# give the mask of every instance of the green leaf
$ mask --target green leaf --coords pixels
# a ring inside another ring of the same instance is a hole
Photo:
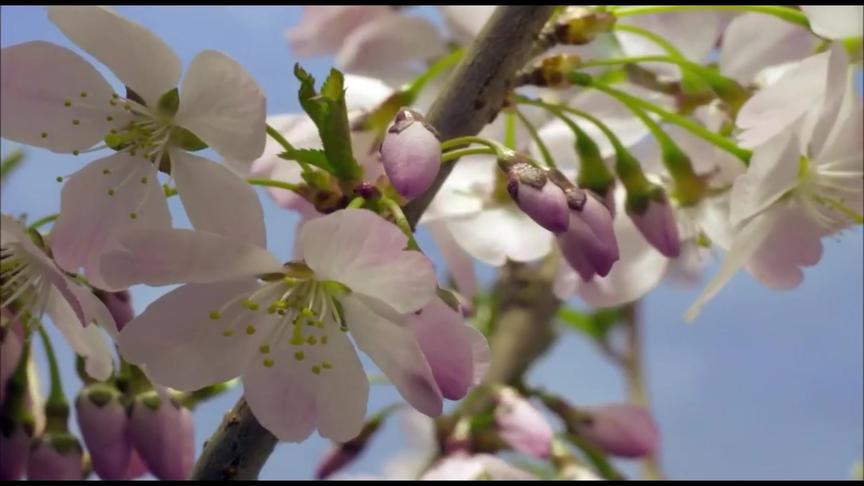
[[[556,318],[574,329],[579,331],[598,341],[605,340],[609,332],[620,320],[620,314],[619,310],[614,308],[608,309],[602,309],[592,313],[587,313],[571,308],[563,308],[558,311]]]
[[[363,173],[353,156],[350,135],[350,131],[345,100],[344,77],[338,70],[333,68],[322,86],[320,95],[317,93],[314,86],[315,80],[310,74],[301,68],[299,64],[295,64],[295,75],[301,84],[298,94],[300,104],[316,125],[329,166],[329,171],[339,179],[345,181],[351,181],[358,180]]]
[[[323,149],[298,149],[291,147],[293,148],[278,155],[281,158],[288,160],[296,161],[314,166],[322,169],[328,172],[334,172],[334,171],[328,160],[327,156]]]
[[[24,152],[16,149],[7,155],[2,159],[2,163],[0,163],[0,181],[5,182],[7,178],[11,173],[14,170],[24,161]]]

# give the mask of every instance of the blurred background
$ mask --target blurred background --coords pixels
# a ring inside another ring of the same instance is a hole
[[[769,290],[742,272],[707,306],[695,324],[685,324],[681,317],[699,290],[661,285],[643,301],[646,370],[652,406],[662,434],[661,465],[671,479],[710,479],[846,479],[864,449],[864,334],[862,303],[862,229],[858,227],[824,241],[825,251],[820,265],[806,269],[803,285],[787,293]],[[301,7],[216,7],[117,7],[119,13],[146,26],[173,47],[185,65],[203,49],[221,50],[236,59],[250,72],[266,92],[268,115],[299,111],[296,95],[298,85],[291,70],[296,60],[320,80],[333,62],[330,58],[296,59],[283,37],[284,28],[298,24]],[[626,400],[625,384],[618,370],[582,336],[561,327],[562,339],[529,373],[528,384],[545,386],[584,406]],[[0,202],[3,213],[27,214],[30,221],[59,211],[60,187],[54,177],[73,173],[100,154],[73,157],[24,146],[27,159],[3,187]],[[1,7],[0,12],[0,47],[33,40],[46,40],[81,52],[50,23],[42,7]],[[311,479],[316,462],[328,448],[328,442],[315,435],[302,444],[279,444],[260,479]],[[346,473],[379,474],[387,460],[401,452],[408,442],[395,416]],[[276,207],[262,191],[270,250],[287,260],[292,249],[296,216]],[[194,413],[198,451],[239,395],[239,388],[198,407]],[[53,334],[61,363],[65,363],[64,388],[71,401],[81,386],[73,368],[73,358],[58,333]],[[369,413],[402,399],[390,385],[372,385]],[[131,290],[138,312],[169,289],[140,286]],[[443,262],[427,234],[421,231],[419,242],[443,271]],[[170,203],[176,226],[189,226],[176,197]],[[443,26],[438,10],[431,6],[411,9]],[[630,461],[618,461],[625,474],[636,477],[639,465]],[[477,266],[482,281],[491,282],[495,271]],[[0,151],[5,156],[17,145],[2,139]],[[38,355],[42,373],[47,370],[41,348]],[[104,75],[116,85],[111,74],[94,61]]]

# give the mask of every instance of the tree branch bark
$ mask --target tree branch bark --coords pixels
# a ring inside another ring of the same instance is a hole
[[[476,134],[496,116],[502,105],[515,73],[529,61],[532,54],[532,47],[545,23],[554,11],[554,6],[502,6],[497,9],[449,80],[427,115],[427,121],[437,129],[443,139]],[[278,440],[259,424],[248,408],[245,399],[241,398],[205,446],[192,474],[192,479],[256,479]],[[444,164],[431,188],[405,207],[405,214],[413,228],[451,171],[453,164]],[[507,377],[517,370],[502,370]],[[514,327],[502,323],[502,328]],[[494,336],[491,345],[497,345]],[[516,320],[524,324],[523,317]]]

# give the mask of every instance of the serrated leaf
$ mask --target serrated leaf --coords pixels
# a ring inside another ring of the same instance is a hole
[[[314,85],[315,79],[296,63],[295,68],[295,75],[301,84],[298,94],[300,104],[316,125],[329,166],[327,170],[341,180],[353,181],[360,178],[362,171],[353,156],[351,142],[349,125],[345,100],[344,77],[338,70],[332,69],[324,83],[320,95],[316,91]]]
[[[281,158],[288,160],[296,161],[311,165],[322,169],[328,172],[333,172],[332,168],[323,149],[297,149],[292,147],[292,149],[284,151],[278,155]]]

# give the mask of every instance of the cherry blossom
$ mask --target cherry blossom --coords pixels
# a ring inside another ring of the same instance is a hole
[[[2,291],[0,295],[0,307],[3,311],[3,327],[7,326],[7,317],[11,315],[10,321],[27,318],[40,319],[43,314],[47,314],[75,352],[85,359],[87,373],[98,379],[107,379],[113,371],[113,358],[101,328],[112,334],[116,334],[115,324],[111,315],[105,307],[89,290],[63,272],[47,254],[43,244],[38,247],[21,223],[6,214],[0,216],[2,227],[0,231],[0,254],[2,258]]]
[[[3,48],[2,63],[2,137],[76,156],[103,140],[118,153],[93,162],[67,179],[61,196],[61,213],[50,238],[57,263],[69,271],[83,266],[88,277],[101,288],[97,257],[110,243],[111,235],[128,227],[170,227],[170,217],[157,176],[160,169],[170,173],[192,224],[207,231],[233,221],[227,228],[264,237],[261,216],[240,222],[231,216],[257,203],[254,191],[224,167],[188,152],[210,146],[225,158],[252,161],[262,153],[265,138],[264,97],[255,81],[232,58],[215,51],[203,51],[192,60],[178,92],[181,70],[180,60],[169,46],[144,27],[102,7],[61,7],[48,7],[48,16],[71,41],[106,65],[128,89],[126,97],[118,95],[92,65],[73,51],[48,42],[34,41]],[[212,198],[217,192],[231,197]]]
[[[436,285],[432,263],[418,252],[404,250],[408,238],[394,226],[368,210],[347,209],[304,223],[297,240],[299,261],[283,265],[266,250],[250,241],[233,240],[216,234],[183,230],[134,230],[120,240],[125,249],[108,253],[104,258],[108,280],[118,285],[140,282],[156,285],[183,282],[189,283],[158,299],[122,331],[119,342],[122,355],[132,362],[144,364],[155,381],[184,391],[243,375],[246,398],[259,421],[281,439],[295,442],[305,439],[316,427],[321,435],[342,442],[355,436],[362,427],[369,384],[348,333],[414,407],[431,417],[441,413],[442,395],[432,366],[449,366],[448,362],[424,357],[430,349],[406,326],[404,314],[422,309],[434,296]],[[463,335],[471,350],[471,335]]]

